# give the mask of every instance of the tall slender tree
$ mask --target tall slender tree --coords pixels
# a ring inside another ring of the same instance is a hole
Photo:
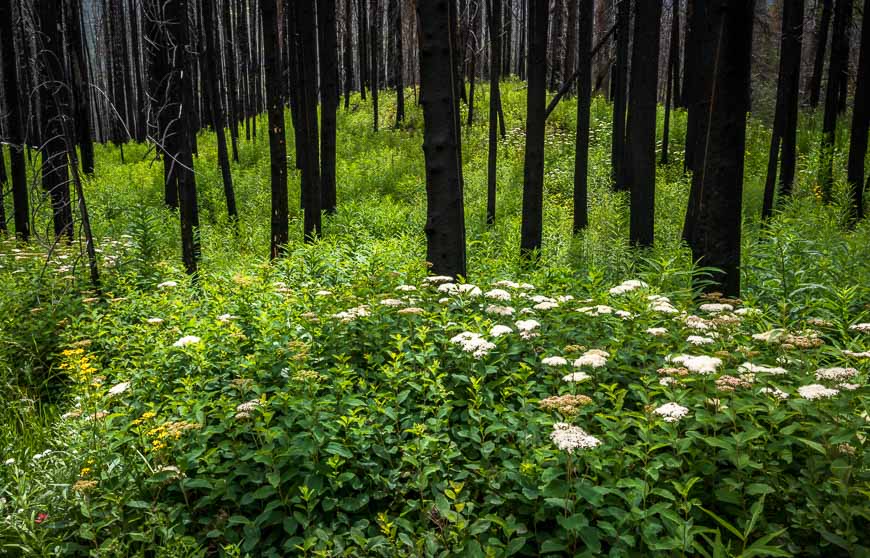
[[[284,120],[284,87],[280,64],[282,48],[282,42],[279,30],[279,7],[281,0],[261,0],[260,5],[263,21],[265,53],[264,67],[267,86],[266,90],[268,110],[271,187],[271,228],[270,257],[274,259],[284,255],[289,237],[289,211],[288,204],[286,140]]]
[[[5,192],[4,192],[8,179],[5,163],[5,157],[2,143],[0,143],[0,233],[8,233],[5,205]]]
[[[87,174],[94,174],[94,154],[91,133],[90,102],[90,85],[87,81],[86,68],[87,59],[83,39],[81,9],[80,3],[76,0],[66,0],[64,4],[68,42],[68,50],[70,65],[70,73],[74,106],[73,115],[77,140],[81,153],[82,170]]]
[[[859,58],[854,99],[854,103],[847,174],[847,181],[851,190],[852,200],[851,218],[853,222],[864,218],[863,188],[865,169],[864,163],[868,145],[868,126],[870,126],[870,0],[864,0],[861,33]]]
[[[623,170],[625,155],[625,136],[627,101],[630,19],[630,0],[617,0],[616,47],[616,61],[613,85],[615,93],[613,97],[613,113],[611,159],[612,179],[617,190],[623,190],[627,187]]]
[[[677,91],[675,95],[674,86],[678,84],[679,52],[679,0],[672,0],[671,24],[670,29],[670,40],[666,76],[666,89],[664,121],[662,139],[662,147],[660,163],[665,166],[669,161],[670,118],[672,106],[676,107],[675,98],[679,96]]]
[[[704,13],[697,67],[702,68],[701,85],[704,118],[700,119],[699,134],[701,145],[691,187],[694,194],[690,198],[684,235],[692,251],[693,257],[701,265],[716,268],[709,287],[730,296],[740,296],[740,250],[746,119],[749,103],[749,84],[754,6],[754,0],[708,0]]]
[[[702,88],[703,74],[707,69],[700,64],[701,44],[704,37],[703,25],[706,20],[708,3],[704,0],[688,0],[688,8],[686,21],[688,26],[686,34],[682,96],[683,106],[688,109],[685,144],[684,149],[684,167],[685,171],[694,170],[695,156],[698,145],[698,136],[699,122],[704,116],[703,109],[705,93]]]
[[[565,50],[564,63],[562,71],[563,80],[568,80],[575,72],[577,62],[576,61],[578,48],[577,44],[578,38],[578,23],[579,3],[583,0],[567,0],[567,24],[565,37]],[[575,86],[572,86],[569,92],[575,90]]]
[[[297,49],[300,61],[310,62],[299,64],[299,124],[301,137],[305,144],[301,183],[304,211],[304,237],[306,242],[312,242],[321,235],[321,212],[322,202],[320,168],[318,142],[317,105],[317,49],[315,4],[317,0],[295,0]],[[376,78],[373,65],[373,100],[376,87]]]
[[[579,23],[577,65],[577,83],[578,99],[575,147],[574,188],[573,197],[573,230],[575,234],[586,228],[588,221],[588,160],[591,98],[592,94],[592,57],[591,53],[593,29],[593,0],[579,0],[579,12],[578,17]]]
[[[343,48],[344,54],[343,59],[343,63],[345,71],[344,80],[344,88],[345,98],[344,107],[346,111],[350,106],[350,98],[354,82],[354,72],[352,51],[353,19],[352,5],[351,0],[344,0],[344,23]]]
[[[531,256],[541,248],[543,228],[543,187],[545,123],[547,75],[547,54],[548,4],[547,0],[528,0],[528,80],[526,136],[521,234],[521,253],[525,256]]]
[[[25,59],[15,48],[13,37],[13,24],[15,20],[11,2],[0,2],[0,64],[2,64],[3,86],[3,97],[6,102],[6,127],[9,143],[10,171],[12,187],[13,209],[16,236],[25,242],[30,239],[30,221],[29,198],[27,188],[26,165],[24,154],[25,147],[24,143],[22,105],[20,101],[16,62]]]
[[[816,37],[813,68],[807,87],[809,94],[809,105],[812,109],[817,107],[820,99],[821,86],[824,61],[828,39],[828,34],[833,11],[833,0],[822,0],[822,11],[815,29]]]
[[[823,201],[827,203],[831,202],[833,187],[833,154],[838,112],[839,94],[841,83],[845,76],[845,69],[849,52],[848,34],[846,28],[848,23],[851,19],[852,0],[837,0],[835,9],[832,40],[828,70],[828,79],[826,90],[818,179],[819,187]]]
[[[487,206],[486,221],[489,226],[495,223],[496,215],[498,133],[498,112],[500,104],[500,74],[502,67],[502,36],[501,32],[502,22],[502,0],[488,0],[490,48],[491,52],[490,63],[489,128],[488,159]]]
[[[391,49],[394,54],[393,59],[393,72],[397,98],[396,105],[396,128],[405,120],[404,77],[404,51],[403,28],[403,13],[401,0],[389,0],[390,4],[389,18],[392,29],[391,38],[392,38]]]
[[[223,9],[224,55],[226,75],[228,115],[233,162],[239,163],[238,136],[239,111],[238,79],[237,75],[238,65],[236,54],[237,45],[236,36],[236,27],[233,22],[233,7],[235,0],[223,0]]]
[[[320,175],[321,207],[329,213],[335,213],[336,206],[336,116],[339,100],[336,17],[335,12],[335,0],[320,0],[317,4],[317,35],[319,42],[318,60],[321,83],[320,91],[321,103],[321,170]]]
[[[469,90],[468,97],[468,111],[467,124],[470,128],[474,119],[474,102],[476,78],[476,65],[479,49],[477,40],[480,32],[480,12],[482,8],[477,0],[468,0],[469,19],[468,46],[467,50]]]
[[[783,4],[782,34],[780,52],[780,62],[774,123],[772,134],[769,163],[763,202],[762,216],[765,220],[770,217],[773,210],[778,161],[781,157],[780,194],[787,195],[791,193],[795,174],[797,124],[804,9],[804,0],[792,0]]]
[[[427,240],[427,259],[431,264],[431,271],[436,274],[457,277],[466,276],[466,257],[462,168],[457,91],[453,81],[456,53],[452,39],[449,4],[454,0],[428,0],[416,3],[419,31],[421,93],[424,122],[424,138],[423,147],[426,170],[427,216],[425,228]]]
[[[379,14],[380,0],[370,0],[371,13],[370,14],[370,38],[371,42],[370,57],[370,70],[371,90],[373,110],[373,129],[378,132],[379,126],[379,114],[378,91],[380,86],[378,69],[379,65],[380,39],[380,19]]]
[[[356,0],[358,11],[357,23],[358,21],[358,48],[360,79],[360,91],[362,100],[366,101],[366,89],[370,87],[369,72],[369,56],[368,21],[367,17],[368,9],[368,0]]]

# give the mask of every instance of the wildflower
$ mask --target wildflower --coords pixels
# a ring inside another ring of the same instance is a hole
[[[848,350],[844,350],[843,353],[846,356],[857,358],[870,358],[870,351],[859,352],[855,352]]]
[[[566,416],[571,416],[577,414],[581,407],[591,403],[592,399],[585,395],[570,395],[552,396],[539,401],[539,407],[544,410],[552,410]]]
[[[40,524],[47,520],[49,516],[48,515],[47,513],[41,512],[37,514],[37,516],[34,521],[36,524]]]
[[[122,382],[118,384],[109,389],[108,394],[111,398],[112,397],[119,395],[127,391],[131,385],[130,382]]]
[[[830,320],[814,317],[807,320],[807,324],[816,327],[833,327],[833,324]]]
[[[841,381],[853,378],[859,372],[854,368],[832,367],[830,368],[821,368],[816,371],[815,378],[820,381]]]
[[[691,344],[696,345],[705,345],[714,343],[714,339],[710,337],[698,336],[696,335],[692,335],[687,337],[686,341]]]
[[[360,317],[365,317],[370,315],[370,312],[367,306],[362,305],[357,307],[349,309],[350,310],[340,312],[332,315],[332,317],[346,323],[353,321]]]
[[[653,327],[647,329],[646,332],[648,334],[655,337],[667,335],[668,331],[665,327]]]
[[[732,392],[739,388],[747,388],[751,387],[754,381],[754,375],[750,374],[744,374],[739,377],[728,375],[724,375],[716,379],[715,383],[718,390],[725,392]]]
[[[862,333],[870,333],[870,323],[857,323],[859,324],[854,324],[849,327],[850,330],[855,331]]]
[[[521,286],[517,283],[509,280],[501,280],[494,283],[493,285],[497,287],[512,288],[517,289]]]
[[[471,297],[477,297],[481,296],[482,292],[480,288],[475,285],[471,284],[459,284],[457,287],[458,293],[465,294]]]
[[[385,306],[392,307],[402,306],[405,303],[401,300],[397,299],[388,298],[380,301],[380,304]]]
[[[562,377],[563,381],[571,383],[580,383],[585,381],[591,379],[591,376],[583,372],[576,372],[569,374]]]
[[[449,276],[439,275],[441,276],[427,276],[422,281],[428,285],[432,285],[451,282],[453,281],[453,277]]]
[[[469,332],[463,332],[450,339],[451,343],[460,345],[463,351],[471,353],[476,359],[480,359],[490,351],[495,348],[495,344],[485,340],[480,334]]]
[[[690,329],[703,330],[707,330],[711,328],[711,323],[704,319],[694,315],[688,315],[684,320],[685,325]]]
[[[740,316],[753,315],[759,315],[763,312],[756,308],[748,308],[744,307],[744,308],[735,309],[734,313]]]
[[[556,301],[562,303],[568,302],[574,300],[574,297],[571,295],[561,295],[556,297]]]
[[[785,392],[775,387],[764,387],[759,390],[759,394],[765,394],[770,396],[776,399],[785,400],[790,396]]]
[[[614,295],[620,295],[625,293],[630,292],[639,288],[644,288],[648,287],[648,284],[642,281],[633,279],[624,281],[621,284],[614,287],[609,290],[609,294]]]
[[[684,367],[664,367],[658,369],[657,372],[660,376],[670,377],[679,376],[685,376],[689,374],[689,370]]]
[[[178,287],[176,286],[179,284],[175,281],[169,280],[171,281],[166,281],[161,283],[156,286],[161,289]]]
[[[689,409],[673,402],[669,402],[654,409],[653,413],[663,417],[666,423],[676,422],[688,415]]]
[[[856,448],[850,444],[845,442],[837,445],[837,450],[841,455],[848,455],[852,456],[856,455]]]
[[[563,366],[568,364],[568,361],[564,358],[560,356],[550,356],[542,359],[542,364],[549,366]]]
[[[738,367],[738,370],[742,372],[757,373],[762,373],[774,375],[783,375],[788,373],[788,371],[781,367],[771,367],[763,365],[756,365],[749,362],[745,362]]]
[[[562,422],[558,422],[553,425],[553,430],[550,437],[554,444],[561,450],[567,451],[570,454],[579,449],[593,449],[601,444],[600,440],[588,434],[581,428]]]
[[[607,360],[610,355],[605,351],[597,349],[592,349],[587,351],[579,358],[574,361],[574,366],[580,368],[578,367],[588,366],[594,368],[599,368],[604,366],[607,364]]]
[[[510,293],[502,289],[493,289],[483,294],[486,298],[495,300],[504,301],[510,301],[511,297]]]
[[[809,384],[798,388],[798,392],[802,398],[813,400],[832,397],[838,394],[840,390],[825,387],[825,386],[818,384]]]
[[[520,320],[516,322],[516,326],[519,331],[521,338],[526,340],[539,336],[534,330],[540,327],[540,323],[535,320]]]
[[[761,341],[767,343],[778,343],[782,342],[787,335],[786,331],[782,329],[774,329],[761,333],[753,334],[752,338],[757,341]]]
[[[544,311],[556,308],[560,305],[556,302],[544,301],[537,304],[533,307],[534,309]]]
[[[179,347],[183,347],[194,344],[197,344],[201,342],[201,339],[199,337],[190,335],[191,336],[184,336],[177,340],[172,346]]]
[[[162,318],[154,317],[146,319],[146,323],[154,325],[162,324],[164,321]]]
[[[4,466],[9,466],[14,465],[16,461],[15,460],[14,458],[9,458],[4,461]]]
[[[713,303],[706,303],[701,305],[700,305],[699,309],[704,312],[711,314],[716,314],[724,312],[729,312],[735,310],[731,304]]]
[[[528,297],[531,301],[535,303],[550,302],[556,302],[555,299],[548,297],[544,295],[534,295],[530,297],[524,293],[521,293],[520,297]]]
[[[398,313],[400,314],[407,315],[411,314],[418,315],[425,313],[423,309],[418,307],[408,307],[399,310]]]
[[[491,328],[490,333],[491,337],[500,337],[500,336],[512,333],[514,331],[510,327],[502,325],[496,325]]]
[[[171,473],[177,476],[182,476],[180,469],[176,466],[169,465],[164,465],[155,471],[159,474],[162,473]]]
[[[669,376],[665,376],[661,378],[660,378],[658,382],[661,385],[666,387],[679,382],[676,378]]]
[[[98,483],[94,480],[78,480],[72,487],[73,491],[82,493],[87,492],[96,487]]]
[[[852,383],[841,383],[837,384],[838,388],[849,391],[853,391],[858,389],[862,386],[860,384]]]
[[[436,292],[452,294],[458,291],[458,286],[451,282],[445,283],[439,285]]]
[[[223,314],[219,316],[218,315],[217,320],[222,323],[227,323],[233,320],[238,319],[238,317],[231,314]]]
[[[245,412],[249,413],[261,407],[261,403],[258,399],[255,399],[242,403],[236,406],[236,412]]]
[[[677,356],[668,356],[667,361],[685,366],[690,371],[702,374],[707,374],[714,373],[723,362],[720,358],[703,355],[696,356],[688,355],[679,355]]]
[[[650,305],[650,310],[657,312],[668,314],[675,314],[680,311],[675,307],[663,296],[661,300],[654,300]]]
[[[577,312],[584,313],[594,316],[609,314],[613,313],[613,309],[609,306],[603,305],[596,305],[598,306],[584,307],[577,309]]]
[[[332,296],[334,292],[327,290],[317,290],[319,291],[315,292],[315,296],[320,297],[325,297]]]
[[[417,290],[417,286],[403,284],[396,287],[395,290],[401,292],[412,292]]]

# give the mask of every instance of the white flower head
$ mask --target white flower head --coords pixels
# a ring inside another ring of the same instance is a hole
[[[454,278],[450,276],[438,275],[440,276],[428,276],[423,279],[423,282],[430,285],[453,282]]]
[[[502,316],[512,316],[515,312],[514,308],[507,306],[503,306],[491,304],[486,307],[485,312],[489,314],[494,314]]]
[[[184,336],[177,340],[173,345],[175,347],[185,347],[189,345],[199,344],[202,340],[196,336],[190,335],[188,336]]]
[[[716,314],[724,312],[729,312],[734,310],[734,306],[730,304],[718,303],[707,303],[700,305],[699,309],[704,312],[711,314]]]
[[[512,333],[514,331],[509,327],[504,325],[498,324],[492,327],[489,332],[492,337],[500,337],[500,336]]]
[[[146,323],[154,325],[162,324],[165,321],[161,318],[157,317],[154,317],[146,319]]]
[[[161,283],[157,285],[158,288],[163,289],[169,288],[173,288],[178,286],[178,283],[175,281],[169,280],[171,281],[166,281]]]
[[[810,385],[805,385],[798,388],[798,392],[800,396],[808,400],[813,400],[825,398],[830,398],[840,393],[838,389],[828,388],[820,384],[808,384]]]
[[[479,359],[486,355],[490,351],[496,347],[495,344],[488,341],[479,334],[471,332],[463,332],[450,339],[451,343],[459,345],[464,352],[472,353],[475,359]]]
[[[722,363],[720,358],[703,355],[696,356],[688,355],[672,356],[667,357],[667,361],[672,363],[681,364],[691,371],[701,374],[710,374],[715,372]]]
[[[558,356],[549,356],[551,357],[546,357],[541,360],[542,364],[549,366],[564,366],[568,364],[568,361],[564,357]]]
[[[417,290],[417,286],[403,284],[396,287],[395,290],[401,292],[413,292]]]
[[[511,297],[510,293],[502,289],[493,289],[483,294],[486,298],[495,300],[504,301],[510,301]]]
[[[564,375],[562,378],[563,381],[573,383],[580,383],[585,381],[591,379],[591,376],[583,372],[575,372],[570,374]]]
[[[848,356],[854,358],[870,358],[870,351],[857,352],[848,350],[844,350],[842,355]]]
[[[664,418],[665,422],[670,422],[668,423],[676,422],[688,415],[689,409],[674,402],[669,402],[654,409],[653,413],[654,413]]]
[[[451,283],[443,283],[438,286],[437,291],[440,293],[453,294],[458,292],[458,287],[455,283],[449,282]]]
[[[591,449],[600,445],[601,441],[578,427],[564,422],[560,422],[553,425],[553,430],[550,437],[553,443],[561,450],[566,451],[570,454],[579,449]]]
[[[482,292],[480,288],[475,285],[466,283],[457,285],[457,291],[470,297],[477,297],[481,296]]]
[[[782,342],[787,335],[787,331],[783,329],[774,329],[761,333],[753,334],[752,337],[754,340],[759,341],[766,343],[778,343]]]
[[[380,304],[385,306],[392,307],[396,307],[401,306],[405,303],[402,300],[390,298],[380,300]]]
[[[560,305],[553,301],[543,301],[534,305],[533,308],[537,310],[544,311],[556,308]]]
[[[111,398],[112,397],[122,394],[128,390],[131,384],[130,382],[122,382],[115,385],[109,389],[108,394]]]
[[[715,342],[714,338],[695,335],[692,335],[687,337],[686,341],[693,345],[705,345],[714,343]]]
[[[745,362],[738,367],[738,371],[748,373],[761,373],[773,375],[783,375],[788,373],[788,371],[781,367],[772,367],[764,365],[757,365],[749,362]]]
[[[540,323],[538,321],[530,319],[531,320],[519,320],[515,324],[519,331],[524,332],[530,332],[540,327]]]
[[[850,326],[849,329],[855,331],[862,333],[870,333],[870,323],[858,323]]]
[[[790,396],[785,392],[775,387],[764,387],[759,390],[759,393],[768,395],[776,399],[785,400]]]
[[[648,284],[640,280],[634,279],[624,281],[620,284],[610,289],[609,292],[612,295],[619,295],[627,293],[640,288],[644,288],[648,287]]]
[[[583,367],[599,368],[606,365],[609,355],[610,354],[605,351],[597,349],[592,349],[587,351],[579,358],[574,361],[573,365],[578,368]]]
[[[816,371],[815,378],[820,381],[843,381],[851,379],[858,374],[858,370],[854,368],[834,367],[829,368],[821,368]]]
[[[667,328],[661,327],[654,327],[648,328],[645,332],[649,335],[656,337],[664,336],[668,334]]]
[[[230,314],[223,314],[219,316],[218,315],[217,320],[222,323],[226,323],[236,319],[238,319],[238,317],[234,315]]]
[[[734,313],[741,316],[754,315],[759,315],[763,313],[760,309],[754,308],[742,307],[744,308],[739,308],[734,311]]]

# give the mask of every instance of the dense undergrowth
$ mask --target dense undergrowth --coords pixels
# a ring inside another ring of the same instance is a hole
[[[85,184],[100,251],[104,296],[91,291],[78,247],[61,247],[0,245],[0,555],[276,555],[534,555],[545,552],[578,555],[867,555],[867,402],[868,336],[858,324],[870,322],[870,232],[866,223],[846,232],[841,205],[821,206],[813,194],[817,154],[814,115],[802,116],[797,192],[765,227],[758,222],[770,131],[752,120],[748,132],[744,207],[743,300],[699,309],[691,280],[704,278],[679,240],[689,181],[682,173],[681,137],[673,137],[672,163],[658,168],[656,248],[638,252],[627,245],[627,198],[609,191],[610,115],[606,101],[593,102],[589,229],[575,239],[570,235],[575,104],[563,101],[547,125],[544,251],[539,265],[527,268],[518,259],[525,98],[521,82],[504,83],[507,138],[500,142],[498,218],[493,228],[485,227],[486,123],[464,130],[469,281],[481,289],[426,286],[421,112],[414,106],[404,127],[372,132],[369,105],[354,98],[351,111],[339,113],[338,162],[339,212],[324,221],[324,239],[310,246],[301,242],[301,211],[291,203],[292,242],[287,260],[268,264],[268,149],[265,137],[240,142],[240,163],[233,168],[241,221],[227,222],[212,134],[200,134],[198,167],[204,271],[195,285],[180,272],[177,217],[162,207],[162,172],[145,146],[125,145],[123,165],[116,147],[97,148],[97,174]],[[648,285],[620,295],[608,291],[629,277]],[[552,438],[557,421],[582,427],[588,435],[561,431]],[[391,122],[392,97],[384,94],[381,122]],[[846,151],[835,154],[841,193]],[[668,362],[681,353],[720,359]],[[299,199],[299,173],[291,173],[291,199]],[[570,455],[553,442],[580,444]],[[677,113],[675,131],[684,129],[685,114]]]

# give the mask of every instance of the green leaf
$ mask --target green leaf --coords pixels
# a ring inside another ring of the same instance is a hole
[[[707,514],[728,530],[742,541],[746,541],[744,535],[734,526],[730,523],[713,512],[701,506],[697,507]]]

